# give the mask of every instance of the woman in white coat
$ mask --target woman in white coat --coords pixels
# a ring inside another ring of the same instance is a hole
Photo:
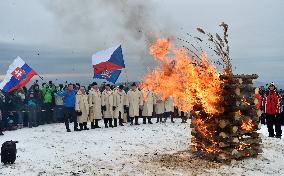
[[[165,109],[165,102],[162,100],[160,95],[156,95],[157,102],[155,108],[156,115],[157,117],[157,122],[155,123],[160,123],[158,122],[162,123],[163,122],[162,118],[163,120]]]
[[[94,82],[90,91],[89,92],[88,98],[90,107],[90,113],[91,129],[100,128],[101,128],[98,124],[98,123],[102,118],[102,112],[101,108],[102,104],[101,93],[98,87],[96,82]]]
[[[76,99],[76,103],[75,108],[76,112],[80,112],[81,115],[78,115],[78,120],[80,128],[80,130],[90,130],[87,127],[87,123],[89,114],[89,110],[88,95],[86,94],[86,90],[84,86],[81,86],[78,92],[77,91]]]
[[[110,89],[110,85],[108,83],[105,87],[105,89],[102,94],[102,106],[104,121],[105,125],[105,129],[106,127],[107,129],[109,124],[109,127],[113,127],[112,122],[112,121],[114,114],[113,108],[114,106],[114,92]]]
[[[135,125],[141,125],[138,123],[139,117],[139,110],[143,108],[143,100],[141,91],[139,91],[135,83],[133,83],[132,86],[131,90],[128,91],[127,96],[127,102],[126,104],[129,108],[129,115],[131,123],[130,125],[133,125],[133,121],[135,118]]]
[[[143,100],[143,110],[142,114],[143,118],[143,124],[146,124],[146,118],[148,119],[148,123],[151,124],[152,124],[151,119],[153,115],[154,105],[155,103],[156,105],[156,99],[155,95],[152,91],[148,90],[142,90]]]
[[[113,110],[114,108],[114,127],[117,127],[117,119],[119,120],[119,124],[120,126],[124,126],[123,123],[124,108],[126,104],[126,94],[124,90],[123,91],[124,87],[123,85],[120,85],[118,89],[116,91],[115,89],[114,96],[114,105]]]
[[[173,117],[174,109],[174,102],[173,97],[169,96],[171,97],[168,97],[165,101],[165,123],[168,117],[171,117],[171,122],[174,123]]]

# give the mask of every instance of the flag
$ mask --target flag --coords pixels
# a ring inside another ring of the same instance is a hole
[[[125,67],[122,50],[121,46],[117,46],[119,47],[114,47],[95,53],[92,57],[92,61],[94,73],[94,78],[101,79],[105,79],[110,82],[115,83],[119,76],[121,72],[121,69],[125,68]]]
[[[114,84],[115,84],[117,80],[121,73],[121,70],[116,70],[112,71],[104,71],[100,74],[97,74],[93,77],[96,79],[104,79],[108,81],[113,83]]]
[[[9,68],[6,75],[4,79],[0,84],[0,89],[5,92],[12,92],[12,91],[20,88],[25,86],[32,78],[34,76],[38,74],[32,69],[18,56],[9,67]]]

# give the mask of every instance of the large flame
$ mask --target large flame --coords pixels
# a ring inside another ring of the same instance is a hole
[[[150,48],[150,54],[155,58],[160,61],[160,65],[153,71],[145,75],[142,84],[142,88],[153,91],[157,94],[161,95],[162,99],[172,96],[175,104],[181,111],[188,111],[192,110],[194,105],[202,106],[202,108],[206,113],[213,114],[218,112],[217,105],[220,100],[220,93],[221,81],[218,72],[214,66],[209,63],[206,55],[204,52],[198,61],[189,56],[185,49],[173,48],[170,39],[158,39]],[[167,57],[172,54],[174,58]]]

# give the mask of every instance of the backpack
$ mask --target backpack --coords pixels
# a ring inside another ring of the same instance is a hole
[[[16,148],[16,143],[18,143],[18,141],[7,141],[3,143],[1,149],[1,162],[5,164],[13,164],[15,162],[16,158],[17,149]]]

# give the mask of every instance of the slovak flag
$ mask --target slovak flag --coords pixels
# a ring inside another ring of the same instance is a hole
[[[95,53],[92,57],[92,61],[94,73],[94,78],[97,79],[104,79],[115,84],[121,72],[121,69],[125,68],[125,67],[122,50],[121,46],[117,46],[119,47],[114,47]]]
[[[0,90],[4,91],[5,92],[12,92],[12,91],[23,87],[31,80],[33,76],[37,75],[37,73],[32,69],[18,56],[9,67],[9,68],[6,75],[4,79],[0,84]]]

